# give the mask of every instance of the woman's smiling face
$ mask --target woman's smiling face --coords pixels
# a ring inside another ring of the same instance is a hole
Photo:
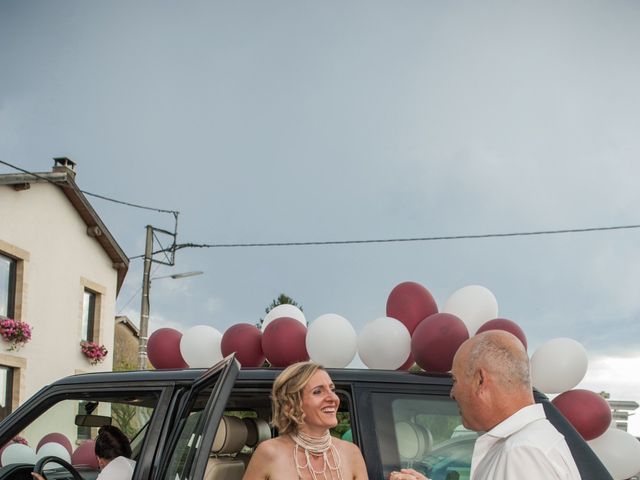
[[[330,377],[326,371],[319,368],[310,378],[303,391],[302,400],[302,409],[304,413],[304,425],[303,429],[306,433],[322,435],[326,429],[330,429],[336,426],[338,422],[337,417],[337,413],[340,401],[335,392],[335,387]]]

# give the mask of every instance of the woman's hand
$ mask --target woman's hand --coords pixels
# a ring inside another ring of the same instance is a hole
[[[396,471],[390,473],[389,480],[429,480],[428,478],[417,471],[413,469],[401,469],[400,473]]]
[[[35,478],[33,479],[40,480],[45,480],[45,478],[41,475],[37,473],[33,472],[31,472],[31,475]]]

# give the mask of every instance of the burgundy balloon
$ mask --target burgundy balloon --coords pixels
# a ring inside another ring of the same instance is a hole
[[[188,368],[188,365],[183,358],[180,352],[180,342],[183,334],[173,328],[162,328],[153,332],[148,339],[147,348],[147,352],[148,358],[152,365],[157,369],[171,369]]]
[[[516,336],[523,344],[526,351],[527,347],[527,341],[526,336],[524,332],[519,325],[512,321],[508,319],[500,318],[495,318],[497,319],[490,320],[485,323],[477,330],[476,335],[482,332],[492,330],[501,330],[506,331]]]
[[[45,444],[50,442],[57,443],[61,445],[66,448],[70,455],[72,454],[73,450],[71,442],[68,437],[61,433],[53,432],[55,433],[50,433],[42,437],[42,438],[38,443],[36,449],[36,454],[41,447],[41,446]]]
[[[71,458],[71,464],[75,466],[86,465],[92,468],[97,470],[99,468],[97,458],[95,452],[95,440],[87,440],[76,448],[76,450],[72,453]]]
[[[262,349],[262,332],[254,325],[244,323],[240,323],[232,326],[226,330],[222,337],[221,344],[221,350],[224,357],[235,352],[236,358],[243,367],[257,367],[262,366],[265,360],[265,355]]]
[[[398,371],[405,371],[409,370],[415,363],[415,360],[412,354],[410,353],[405,363],[396,369]]]
[[[596,393],[587,390],[579,389],[575,389],[563,393],[554,398],[552,402],[582,436],[586,440],[591,440],[596,438],[603,434],[611,424],[612,417],[611,410],[606,400]]]
[[[423,286],[418,283],[409,281],[398,284],[391,292],[388,297],[386,305],[386,315],[402,322],[407,328],[412,335],[420,322],[429,316],[438,313],[438,307],[431,293]]]
[[[411,340],[411,351],[417,364],[426,371],[444,373],[451,370],[454,356],[461,344],[470,337],[463,321],[454,315],[446,313],[436,313],[423,320],[416,328]]]
[[[270,322],[265,329],[262,335],[262,349],[266,357],[270,364],[276,367],[285,367],[297,362],[310,360],[306,347],[306,338],[307,328],[299,321],[289,317],[281,317]]]

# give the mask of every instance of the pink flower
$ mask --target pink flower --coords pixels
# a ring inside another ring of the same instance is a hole
[[[0,318],[0,335],[11,344],[8,350],[18,350],[31,339],[31,327],[25,322],[8,318]]]
[[[82,353],[89,359],[90,364],[95,365],[102,362],[108,353],[107,349],[103,346],[91,341],[80,341],[81,349]]]

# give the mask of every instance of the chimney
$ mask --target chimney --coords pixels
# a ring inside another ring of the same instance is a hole
[[[66,157],[58,157],[54,159],[54,165],[51,172],[65,173],[69,175],[72,180],[75,180],[76,172],[76,163],[70,159]]]

